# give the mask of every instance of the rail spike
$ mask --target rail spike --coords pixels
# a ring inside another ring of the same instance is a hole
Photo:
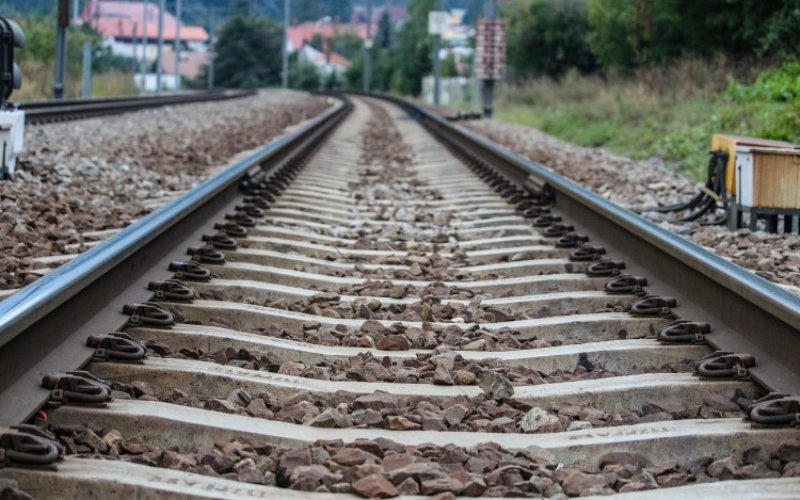
[[[210,271],[196,262],[188,261],[173,261],[168,265],[168,270],[174,273],[174,279],[178,280],[182,279],[192,281],[209,281],[212,276]]]

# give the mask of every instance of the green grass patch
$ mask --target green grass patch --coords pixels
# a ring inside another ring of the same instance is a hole
[[[694,78],[704,83],[693,82],[691,75],[662,74],[663,78],[654,78],[652,74],[620,80],[604,80],[597,77],[571,75],[559,82],[543,79],[516,86],[505,85],[498,94],[496,119],[536,128],[560,138],[583,146],[608,148],[612,152],[640,160],[659,157],[670,168],[696,180],[704,180],[711,138],[714,133],[752,136],[800,142],[800,77],[800,65],[790,63],[786,72],[772,68],[756,78],[752,85],[742,85],[721,74],[712,77]]]

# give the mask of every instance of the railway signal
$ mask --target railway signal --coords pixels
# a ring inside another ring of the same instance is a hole
[[[25,43],[25,36],[18,24],[9,19],[0,17],[0,100],[0,140],[2,144],[2,158],[0,158],[0,176],[4,179],[12,178],[14,173],[17,154],[22,151],[23,145],[24,119],[24,112],[16,108],[9,100],[13,91],[20,88],[22,83],[22,76],[20,68],[14,61],[14,49],[23,47]]]

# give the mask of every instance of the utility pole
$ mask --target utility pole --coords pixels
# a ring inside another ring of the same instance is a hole
[[[441,34],[439,33],[433,35],[433,61],[434,83],[433,97],[434,105],[440,105],[441,72],[441,63],[439,55],[441,48]],[[437,0],[436,10],[440,12],[443,10],[443,0]]]
[[[282,84],[283,88],[288,88],[289,74],[289,38],[290,16],[290,0],[284,0],[284,14],[283,25],[284,31],[282,57]]]
[[[82,66],[82,97],[86,99],[91,98],[92,74],[92,40],[88,40],[83,43]]]
[[[486,79],[483,82],[482,94],[483,96],[483,116],[486,118],[491,118],[493,113],[493,102],[494,86],[495,84],[494,80]],[[496,0],[484,0],[484,14],[487,19],[494,20],[496,19]]]
[[[56,43],[55,68],[55,74],[53,86],[53,91],[54,99],[63,99],[65,88],[65,77],[67,49],[67,28],[70,22],[69,9],[70,11],[69,0],[59,0],[58,9]]]
[[[148,70],[147,65],[148,22],[149,14],[149,0],[145,0],[143,3],[143,29],[141,42],[142,42],[141,78],[141,89],[142,91],[146,90],[146,82]]]
[[[363,58],[364,56],[363,69],[363,92],[369,92],[371,87],[371,51],[373,44],[371,32],[372,10],[372,0],[367,0],[367,9],[366,14],[367,18],[366,31],[366,39],[364,43],[364,51]]]
[[[137,49],[138,41],[137,37],[138,33],[138,22],[134,22],[132,28],[132,71],[134,78],[138,70],[139,59],[138,56],[138,47]]]
[[[158,30],[157,52],[156,61],[156,93],[157,95],[161,93],[162,78],[163,70],[162,63],[164,36],[164,20],[165,0],[160,0],[159,5]]]
[[[175,58],[175,74],[176,90],[181,90],[180,58],[181,41],[180,38],[180,30],[182,11],[182,0],[176,0],[176,26],[174,46]]]
[[[209,61],[207,75],[208,79],[207,86],[211,90],[214,86],[215,43],[215,32],[216,28],[215,24],[216,22],[214,9],[209,4],[209,26],[210,30],[209,37]]]

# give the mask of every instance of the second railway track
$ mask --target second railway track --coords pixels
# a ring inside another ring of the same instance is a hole
[[[37,498],[138,495],[278,498],[419,495],[510,497],[555,497],[627,493],[636,498],[793,497],[800,487],[800,431],[791,426],[798,416],[797,310],[792,298],[702,256],[646,226],[632,236],[624,232],[632,217],[569,191],[570,186],[544,172],[514,170],[514,160],[424,112],[361,96],[329,112],[0,303],[1,411],[0,474]]]

